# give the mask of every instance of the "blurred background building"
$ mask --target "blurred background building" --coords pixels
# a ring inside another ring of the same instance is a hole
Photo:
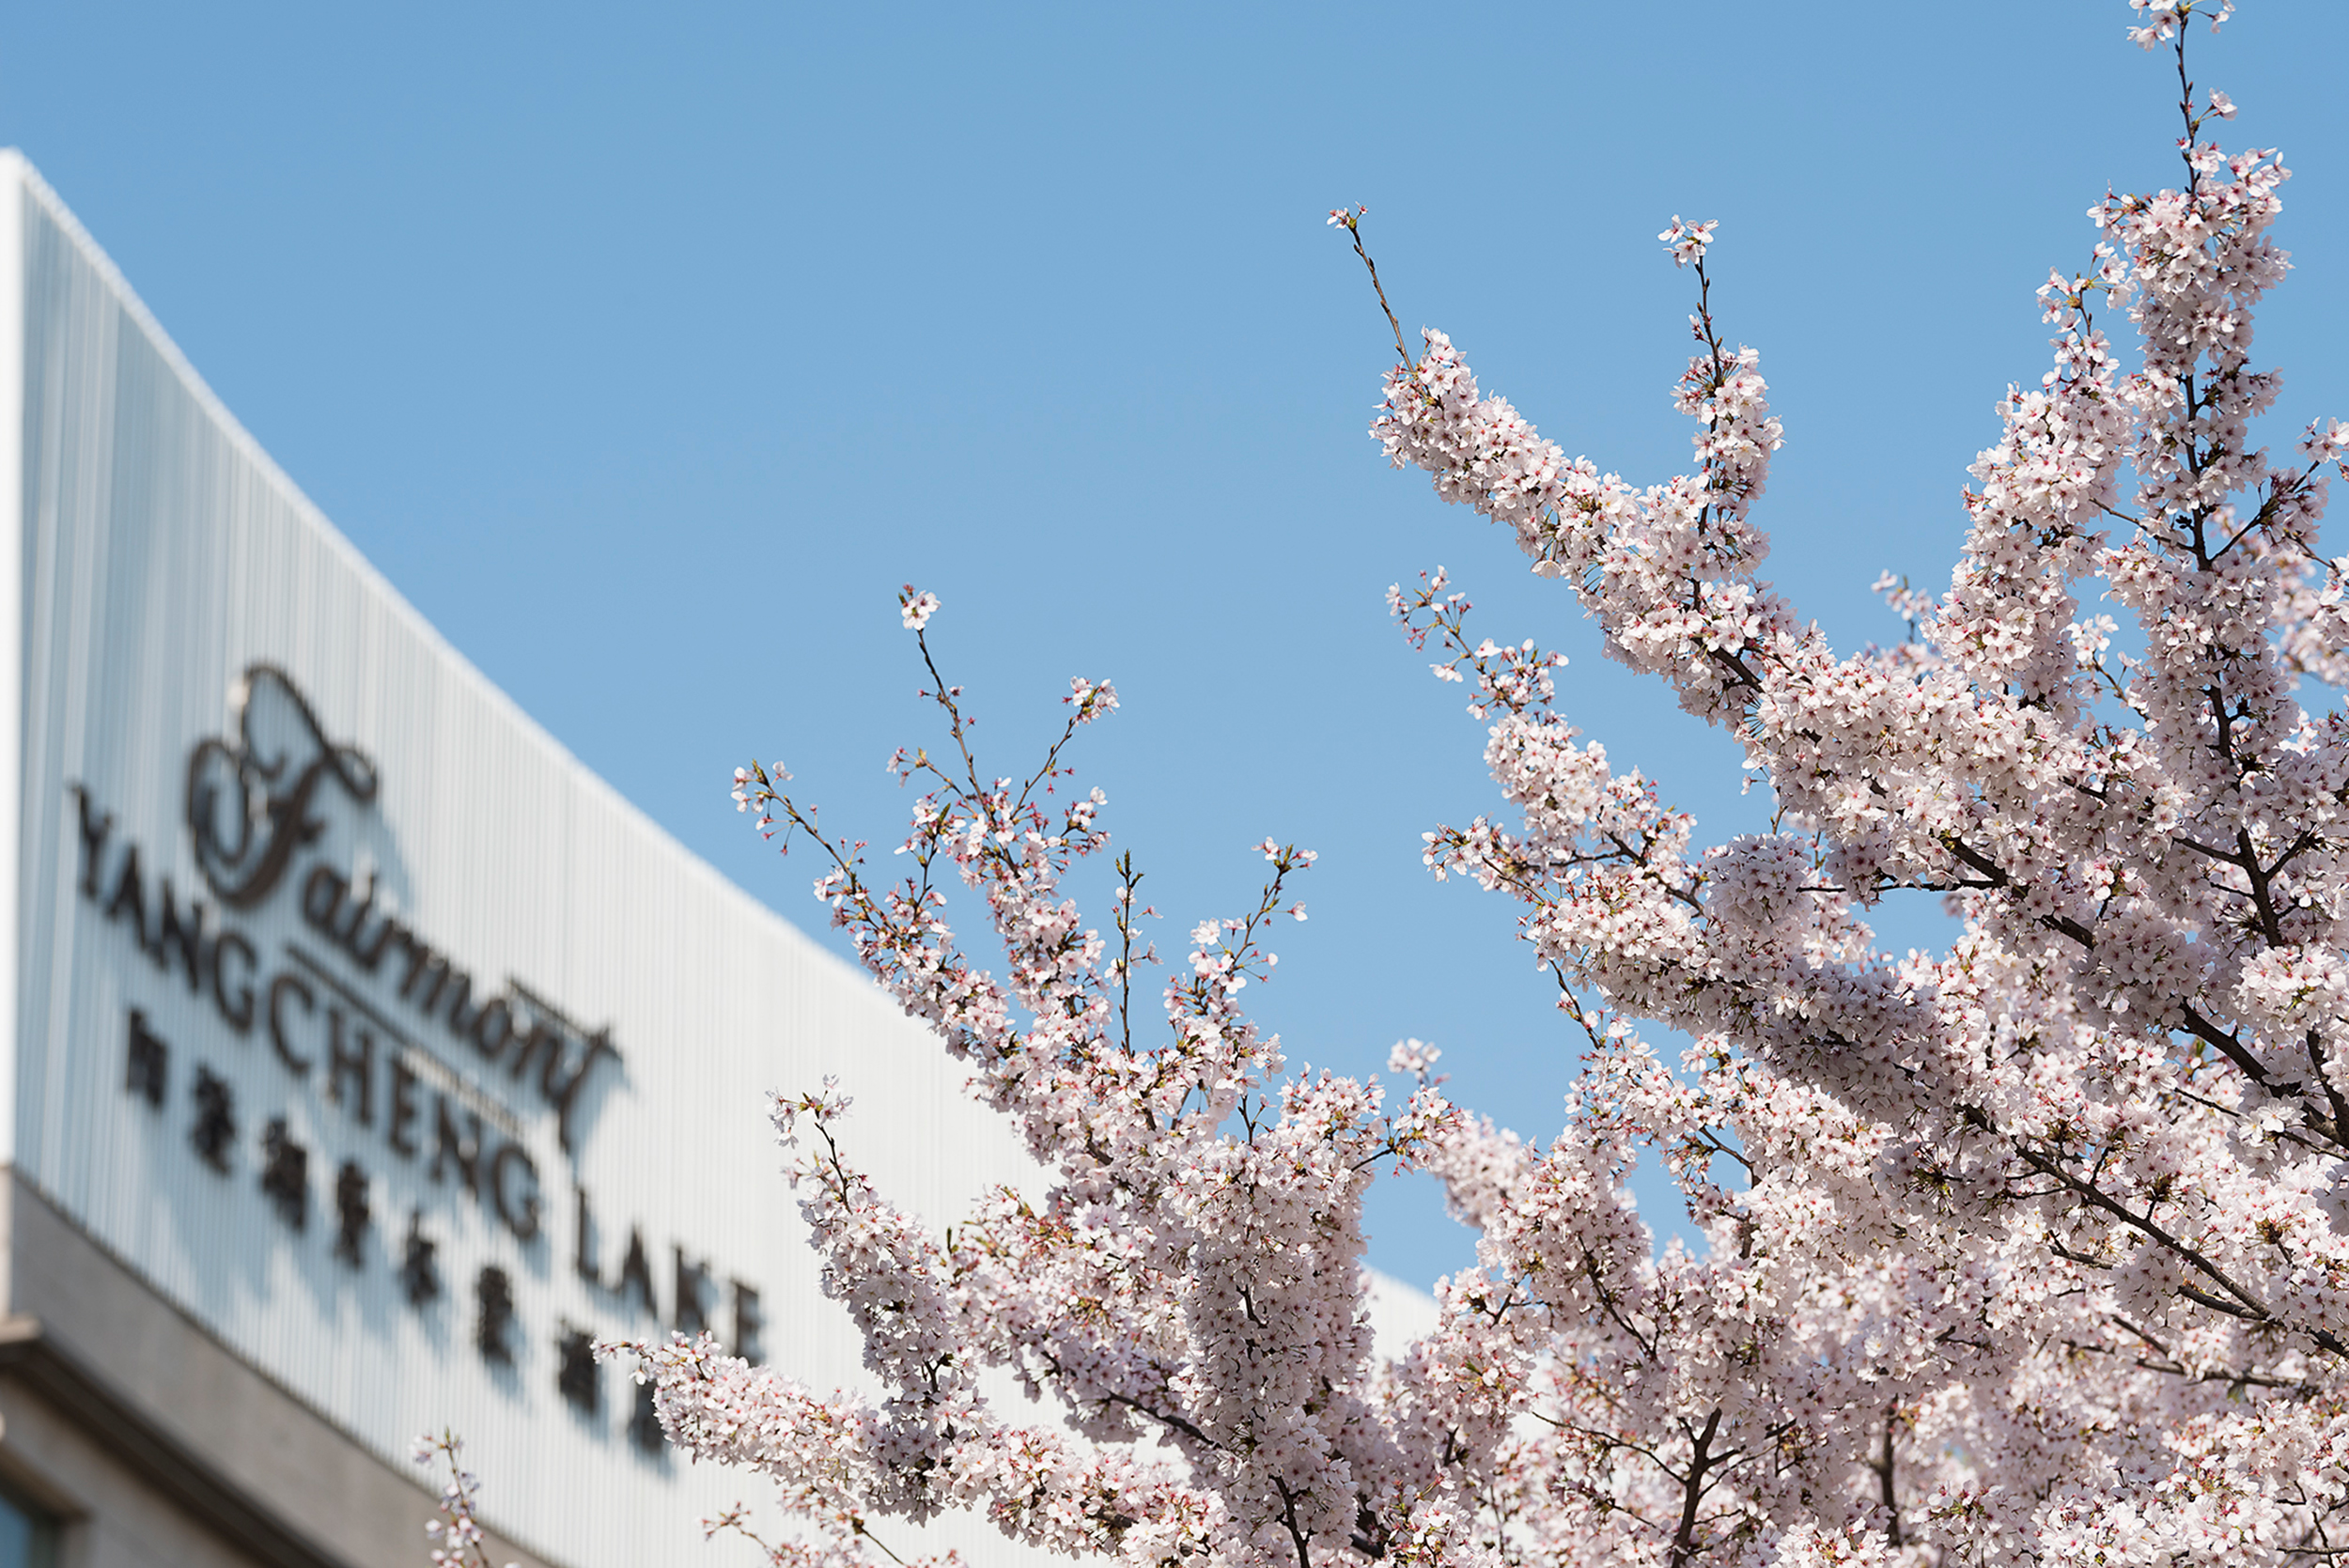
[[[858,1380],[858,1347],[842,1313],[824,1301],[765,1119],[765,1093],[842,1079],[855,1157],[900,1200],[935,1216],[1029,1170],[1004,1130],[960,1094],[960,1072],[864,982],[694,859],[574,760],[448,646],[299,493],[208,390],[94,243],[20,156],[0,152],[0,506],[15,548],[0,551],[0,1013],[13,1019],[0,1073],[0,1564],[419,1564],[432,1497],[409,1451],[416,1434],[455,1428],[484,1476],[494,1558],[573,1565],[674,1561],[701,1548],[696,1518],[759,1491],[754,1478],[682,1466],[665,1452],[633,1385],[585,1353],[594,1337],[708,1331],[819,1388]],[[988,1531],[941,1529],[917,1545],[957,1545],[981,1564],[1009,1556]]]

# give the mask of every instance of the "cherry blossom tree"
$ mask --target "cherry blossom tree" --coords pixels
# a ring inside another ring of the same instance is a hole
[[[481,1479],[464,1467],[462,1440],[452,1431],[417,1436],[412,1447],[412,1461],[436,1472],[444,1466],[449,1476],[440,1494],[437,1517],[425,1525],[428,1537],[436,1544],[429,1548],[428,1560],[436,1568],[493,1568],[487,1546],[488,1537],[477,1518]],[[509,1562],[504,1568],[518,1568]]]
[[[1159,986],[1129,855],[1106,925],[1086,924],[1063,882],[1106,846],[1102,795],[1067,786],[1070,743],[1117,705],[1108,683],[1073,682],[1066,728],[1033,773],[999,778],[979,766],[960,694],[930,659],[931,595],[903,597],[947,740],[894,761],[918,797],[894,880],[759,765],[737,777],[760,830],[824,857],[817,891],[874,976],[970,1070],[975,1094],[1020,1128],[1045,1176],[936,1232],[859,1172],[848,1104],[829,1088],[773,1105],[827,1285],[862,1330],[878,1392],[815,1392],[698,1342],[630,1346],[674,1444],[766,1476],[814,1529],[766,1550],[811,1568],[873,1560],[889,1521],[973,1510],[1019,1543],[1163,1567],[1331,1568],[1353,1564],[2260,1563],[2349,1554],[2349,741],[2336,691],[2349,679],[2348,561],[2322,557],[2317,520],[2349,427],[2313,427],[2288,462],[2253,443],[2279,380],[2251,359],[2253,308],[2286,270],[2270,236],[2285,172],[2271,152],[2227,152],[2203,134],[2233,106],[2188,79],[2187,25],[2225,20],[2226,0],[2135,0],[2134,41],[2174,61],[2183,119],[2177,188],[2098,202],[2092,261],[2042,289],[2054,365],[2002,403],[2003,431],[1974,466],[1966,548],[1939,598],[1891,590],[1911,641],[1842,656],[1765,579],[1757,511],[1779,435],[1754,350],[1731,345],[1711,299],[1713,225],[1674,222],[1661,238],[1694,279],[1696,350],[1672,399],[1696,428],[1689,473],[1638,487],[1545,440],[1434,331],[1389,374],[1374,433],[1392,463],[1496,522],[1597,622],[1610,654],[1668,684],[1687,712],[1733,735],[1773,800],[1775,831],[1714,844],[1559,712],[1555,653],[1486,639],[1440,572],[1391,596],[1404,631],[1470,691],[1507,814],[1429,834],[1427,864],[1504,894],[1588,1057],[1554,1137],[1530,1142],[1451,1103],[1416,1041],[1396,1048],[1392,1083],[1294,1073],[1239,1007],[1311,855],[1268,841],[1263,892],[1235,918],[1205,922]],[[1375,1172],[1430,1170],[1480,1237],[1477,1265],[1439,1284],[1439,1324],[1393,1360],[1373,1353],[1360,1205]],[[1946,953],[1880,952],[1869,912],[1904,889],[1940,895],[1963,926]],[[1663,1153],[1705,1246],[1657,1248],[1626,1183],[1642,1148]],[[1001,959],[972,957],[948,920],[949,892],[971,898]],[[1665,1061],[1640,1031],[1657,1025],[1695,1042]],[[1360,209],[1331,214],[1362,251]]]

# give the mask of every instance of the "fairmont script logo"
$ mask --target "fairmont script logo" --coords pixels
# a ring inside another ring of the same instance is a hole
[[[226,908],[248,909],[263,902],[281,880],[296,851],[318,840],[327,825],[311,812],[320,786],[332,778],[358,806],[372,804],[379,788],[374,764],[354,747],[330,743],[305,698],[284,672],[272,664],[251,665],[236,691],[237,743],[208,737],[194,747],[188,763],[185,810],[197,866],[213,893]],[[273,751],[255,743],[256,695],[273,691],[297,722],[295,741]],[[295,768],[296,743],[309,754]]]
[[[371,806],[379,791],[379,772],[365,753],[329,738],[306,699],[283,670],[263,662],[249,667],[236,692],[236,738],[206,737],[194,748],[188,763],[185,813],[198,870],[222,906],[239,910],[259,908],[285,880],[301,852],[319,840],[329,824],[319,813],[330,784],[356,808]],[[437,1021],[488,1069],[501,1069],[514,1084],[532,1083],[556,1114],[558,1141],[567,1153],[574,1152],[574,1117],[583,1092],[599,1063],[619,1056],[606,1030],[586,1031],[571,1024],[558,1009],[511,979],[500,992],[476,1000],[474,978],[389,912],[379,911],[372,877],[354,888],[351,877],[321,859],[303,877],[300,908],[304,923],[370,978],[381,977],[396,986],[396,998],[419,1021]]]

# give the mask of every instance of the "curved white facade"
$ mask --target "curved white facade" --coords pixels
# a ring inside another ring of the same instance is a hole
[[[489,1519],[538,1557],[568,1564],[671,1561],[698,1549],[697,1515],[761,1492],[754,1478],[692,1469],[631,1439],[635,1390],[614,1371],[565,1379],[567,1339],[708,1327],[821,1388],[860,1381],[855,1337],[825,1299],[764,1118],[764,1094],[836,1077],[854,1097],[853,1153],[894,1197],[940,1219],[1029,1169],[1002,1126],[960,1093],[961,1072],[863,980],[699,862],[586,770],[446,644],[313,508],[212,396],[86,234],[21,159],[0,154],[0,500],[22,545],[0,560],[0,1002],[16,1019],[0,1084],[0,1153],[20,1187],[230,1354],[388,1466],[405,1469],[415,1433],[455,1426],[489,1481]],[[207,1440],[137,1365],[99,1366],[140,1418],[200,1449]],[[917,1545],[957,1545],[980,1563],[1013,1554],[969,1521]],[[350,1561],[421,1560],[422,1545],[318,1541]],[[75,1322],[27,1327],[74,1352]],[[42,1281],[20,1277],[8,1297],[21,1316]]]

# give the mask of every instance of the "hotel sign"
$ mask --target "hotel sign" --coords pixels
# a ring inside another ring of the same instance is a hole
[[[275,664],[255,663],[238,685],[230,734],[201,738],[187,756],[182,817],[203,890],[181,889],[88,788],[69,783],[78,822],[77,894],[146,964],[209,1007],[237,1046],[268,1053],[282,1087],[359,1137],[331,1172],[300,1139],[280,1109],[241,1104],[226,1073],[165,1034],[145,1007],[128,1005],[121,1025],[121,1090],[152,1111],[156,1136],[182,1136],[214,1177],[250,1182],[253,1199],[273,1210],[288,1245],[323,1244],[349,1269],[393,1268],[411,1310],[433,1312],[453,1296],[474,1314],[468,1338],[486,1360],[511,1365],[516,1333],[513,1278],[502,1263],[484,1263],[468,1282],[443,1280],[434,1214],[455,1203],[477,1204],[517,1248],[539,1242],[552,1206],[568,1199],[571,1266],[584,1282],[682,1332],[719,1331],[740,1355],[761,1356],[759,1290],[672,1243],[660,1269],[638,1224],[607,1269],[587,1188],[551,1193],[547,1141],[567,1163],[589,1133],[584,1091],[622,1063],[609,1026],[584,1026],[518,977],[492,982],[415,927],[387,895],[371,867],[337,858],[332,823],[373,808],[382,783],[373,759],[330,735],[293,679]],[[601,1403],[586,1325],[557,1327],[557,1391],[587,1412]],[[289,905],[301,933],[270,943],[255,928],[256,916]],[[404,1216],[385,1201],[393,1172],[409,1199]],[[639,1442],[659,1441],[643,1408],[630,1424]]]

